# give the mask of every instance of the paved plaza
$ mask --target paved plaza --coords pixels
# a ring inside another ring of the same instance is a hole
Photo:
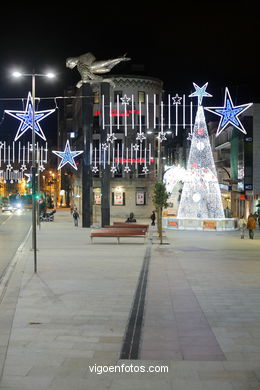
[[[130,390],[260,390],[260,232],[256,231],[255,240],[240,239],[239,232],[224,232],[166,231],[168,245],[161,245],[149,239],[145,244],[141,238],[123,238],[118,245],[115,238],[97,238],[90,244],[89,229],[74,226],[69,210],[58,210],[53,223],[42,223],[38,236],[38,273],[34,274],[30,238],[20,247],[1,284],[0,325],[0,362],[2,373],[0,390],[84,390],[89,389]],[[122,347],[132,342],[127,336],[130,327],[138,334],[138,359],[122,359]],[[147,373],[151,366],[166,366],[169,372]],[[135,313],[142,307],[142,321],[135,321]],[[125,371],[114,372],[116,367],[126,367]],[[147,267],[143,274],[145,260]],[[147,372],[140,372],[141,367]]]

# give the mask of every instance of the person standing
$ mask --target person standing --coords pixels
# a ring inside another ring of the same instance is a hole
[[[256,228],[256,221],[254,216],[251,212],[248,217],[247,223],[247,227],[249,231],[249,238],[252,239],[254,238],[254,231]]]
[[[155,226],[155,222],[156,216],[154,211],[153,211],[150,217],[152,221],[151,226]]]
[[[238,225],[240,229],[241,235],[241,239],[244,239],[245,231],[247,224],[247,222],[245,218],[243,217],[245,216],[241,216],[241,217],[238,222]]]
[[[79,214],[77,210],[77,208],[75,208],[72,215],[73,215],[74,225],[76,227],[78,227],[78,224]]]

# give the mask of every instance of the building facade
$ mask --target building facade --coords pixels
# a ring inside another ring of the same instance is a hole
[[[90,146],[92,166],[97,168],[92,170],[93,188],[92,194],[93,212],[93,223],[99,223],[101,216],[101,200],[102,196],[101,185],[101,167],[104,162],[108,165],[110,178],[110,217],[127,218],[132,211],[137,218],[149,218],[153,209],[152,196],[154,183],[161,176],[164,162],[164,148],[157,138],[160,129],[161,111],[160,103],[163,95],[163,81],[154,78],[122,75],[108,77],[111,81],[109,89],[109,105],[104,103],[104,99],[101,93],[101,87],[98,83],[92,86],[93,94],[92,98],[93,108],[93,132],[92,141]],[[61,151],[64,147],[67,139],[70,139],[71,149],[82,150],[83,141],[82,118],[82,91],[72,88],[65,91],[68,97],[65,101],[64,111],[61,116],[60,120],[58,144]],[[61,182],[61,191],[63,191],[63,205],[74,206],[82,213],[82,196],[84,189],[84,183],[82,183],[82,161],[79,157],[77,171],[67,166],[62,169]],[[107,142],[107,148],[104,152],[101,138],[102,132],[106,132],[107,136],[113,135],[114,140]],[[171,136],[170,130],[167,136]],[[103,159],[106,152],[106,160]],[[142,139],[138,138],[142,135]]]

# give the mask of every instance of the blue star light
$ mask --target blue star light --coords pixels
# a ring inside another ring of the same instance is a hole
[[[243,126],[238,117],[240,115],[252,105],[252,103],[235,106],[234,106],[228,89],[226,86],[225,93],[224,106],[222,107],[210,107],[204,108],[207,110],[221,117],[221,119],[219,123],[216,135],[217,136],[229,125],[236,127],[239,130],[245,134],[247,134],[247,133]]]
[[[195,92],[194,92],[188,96],[191,97],[198,97],[198,104],[201,105],[202,103],[203,97],[212,97],[212,95],[206,92],[206,87],[207,89],[208,82],[201,87],[200,87],[194,83],[193,82],[194,89],[195,87]]]
[[[6,110],[4,111],[8,114],[21,121],[21,122],[15,137],[15,141],[19,139],[28,129],[33,129],[33,105],[31,93],[29,91],[28,95],[25,109],[24,111]],[[38,134],[42,139],[46,141],[46,139],[39,122],[48,116],[55,111],[53,108],[52,110],[36,111],[35,110],[34,121],[34,126],[35,134]]]
[[[77,167],[75,161],[74,162],[75,157],[83,153],[83,151],[71,151],[69,140],[67,140],[66,143],[64,151],[51,151],[59,157],[63,158],[62,159],[59,164],[58,169],[59,171],[66,163],[70,164],[73,168],[77,170]]]

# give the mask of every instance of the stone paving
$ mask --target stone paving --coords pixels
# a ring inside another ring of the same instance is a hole
[[[41,390],[126,389],[195,390],[233,390],[260,389],[260,236],[258,231],[254,240],[241,240],[238,232],[181,232],[167,231],[167,237],[171,245],[165,246],[153,245],[149,271],[143,324],[140,346],[140,360],[119,360],[120,353],[146,248],[141,239],[123,239],[119,246],[114,239],[103,239],[90,245],[89,229],[75,228],[68,210],[57,212],[54,222],[43,224],[39,233],[38,274],[33,274],[33,260],[29,242],[11,277],[0,307],[1,344],[0,349],[3,370],[0,390]],[[96,367],[109,366],[145,367],[147,371],[150,365],[163,365],[168,367],[168,373],[132,372],[102,373],[92,372],[89,366]]]

